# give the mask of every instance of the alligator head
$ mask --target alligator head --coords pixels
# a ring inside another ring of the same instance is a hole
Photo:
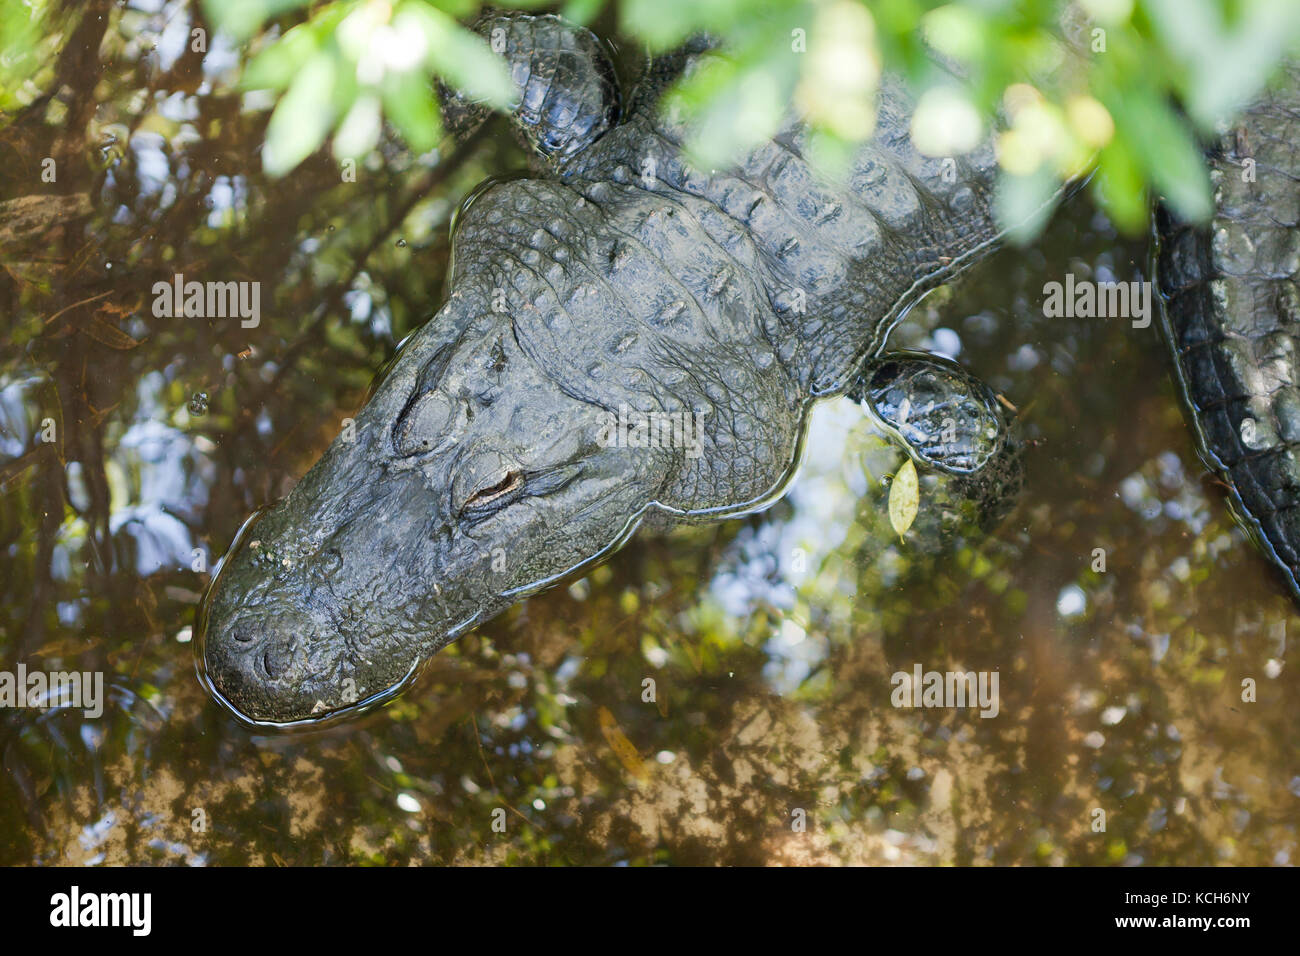
[[[568,392],[520,346],[511,318],[485,307],[488,298],[461,290],[403,349],[365,408],[286,498],[251,521],[217,573],[205,605],[200,637],[203,669],[210,688],[245,721],[270,725],[307,721],[384,698],[404,684],[420,662],[478,622],[616,547],[632,530],[688,448],[632,447],[615,439],[607,409]]]

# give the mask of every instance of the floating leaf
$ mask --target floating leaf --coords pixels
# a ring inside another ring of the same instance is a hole
[[[888,505],[891,525],[899,535],[901,540],[914,521],[919,508],[919,482],[915,466],[910,457],[898,471],[891,486]]]

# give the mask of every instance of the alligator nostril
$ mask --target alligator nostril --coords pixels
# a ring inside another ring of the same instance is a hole
[[[277,679],[287,671],[291,662],[292,654],[294,645],[292,639],[286,639],[278,642],[267,649],[263,656],[263,666],[268,676],[272,679]]]

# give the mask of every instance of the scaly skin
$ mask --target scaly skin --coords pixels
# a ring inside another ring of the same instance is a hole
[[[876,137],[859,151],[844,185],[819,180],[803,157],[806,135],[795,121],[729,171],[695,170],[682,158],[683,122],[659,110],[656,93],[674,70],[698,68],[699,55],[658,63],[627,118],[546,177],[498,183],[476,198],[457,224],[450,299],[409,341],[357,419],[355,437],[341,436],[287,497],[247,527],[223,563],[205,602],[197,644],[204,678],[215,695],[247,722],[283,726],[353,711],[391,697],[429,656],[470,628],[532,592],[608,555],[645,519],[716,519],[766,506],[781,492],[791,473],[807,411],[815,399],[841,393],[905,310],[928,290],[992,249],[999,235],[990,208],[995,162],[989,144],[950,165],[918,155],[907,136],[911,109],[900,83],[884,83]],[[689,440],[648,447],[611,441],[610,417],[622,411],[671,414],[701,430]]]
[[[1159,243],[1157,270],[1166,329],[1203,458],[1227,483],[1236,512],[1281,570],[1294,594],[1300,596],[1300,363],[1300,99],[1300,66],[1289,64],[1277,89],[1252,105],[1223,137],[1209,159],[1216,192],[1216,214],[1207,229],[1179,223],[1163,209],[1157,213]]]
[[[598,38],[588,30],[573,27],[557,17],[516,14],[495,14],[482,17],[473,26],[508,63],[516,94],[511,116],[529,146],[554,165],[562,165],[609,130],[619,118],[620,98],[614,70]],[[440,90],[444,123],[451,132],[463,137],[489,117],[489,109],[445,87]]]

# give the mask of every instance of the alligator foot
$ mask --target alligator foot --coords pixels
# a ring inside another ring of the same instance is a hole
[[[899,351],[884,354],[866,363],[847,394],[862,403],[885,434],[903,448],[918,466],[954,477],[949,493],[967,501],[975,524],[987,528],[1005,516],[1016,502],[1023,484],[1022,448],[1005,407],[989,386],[954,361],[926,353]]]

